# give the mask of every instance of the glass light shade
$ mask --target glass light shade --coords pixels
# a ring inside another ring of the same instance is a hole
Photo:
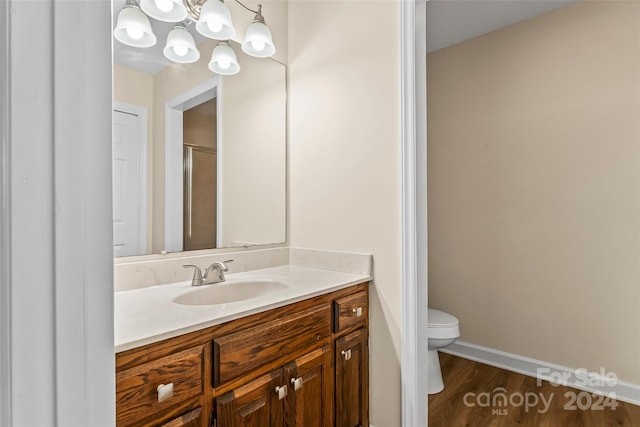
[[[235,53],[231,47],[227,42],[221,42],[213,49],[211,60],[208,65],[209,69],[214,72],[221,75],[232,75],[236,74],[240,71],[240,67],[237,61]]]
[[[165,57],[174,62],[181,63],[192,63],[197,61],[200,57],[200,53],[195,44],[193,37],[184,26],[175,26],[169,33],[167,37],[167,41],[163,51]]]
[[[218,40],[230,40],[235,34],[235,30],[232,23],[230,11],[224,3],[220,0],[207,0],[201,8],[199,20],[196,24],[196,30],[205,37]]]
[[[119,14],[117,24],[114,33],[114,37],[122,43],[134,47],[149,47],[154,46],[157,40],[155,35],[153,34],[149,20],[147,17],[139,8],[131,6],[125,6]]]
[[[143,12],[149,16],[160,21],[167,22],[179,22],[184,20],[187,18],[188,12],[181,0],[140,0],[140,6]]]
[[[253,21],[247,29],[244,40],[241,46],[243,51],[249,55],[262,58],[272,56],[276,51],[275,47],[272,40],[272,35],[270,30],[264,23],[257,21]]]

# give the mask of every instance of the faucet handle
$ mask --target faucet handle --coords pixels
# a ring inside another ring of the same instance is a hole
[[[194,274],[192,280],[191,286],[199,286],[203,284],[204,282],[201,269],[196,265],[190,264],[186,264],[182,266],[185,268],[193,268],[194,270]]]
[[[224,267],[224,271],[227,271],[228,269],[229,268],[225,265],[228,263],[234,262],[233,258],[228,260],[222,261],[221,263]]]

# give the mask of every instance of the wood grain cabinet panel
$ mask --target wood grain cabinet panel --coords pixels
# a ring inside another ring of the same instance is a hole
[[[285,376],[290,390],[285,405],[285,425],[289,427],[333,427],[333,386],[332,353],[329,344],[315,350],[299,358],[285,366]]]
[[[197,347],[175,353],[169,356],[122,371],[116,374],[116,421],[119,426],[125,426],[145,417],[149,414],[162,411],[184,400],[200,395],[203,391],[203,347]],[[158,386],[167,386],[172,388],[171,396],[160,402]]]
[[[247,373],[262,365],[280,358],[301,353],[321,340],[331,336],[331,305],[327,303],[306,310],[291,314],[270,322],[220,337],[214,339],[214,385],[218,385]]]
[[[285,386],[282,368],[271,373],[264,375],[249,383],[224,394],[215,400],[215,405],[217,414],[215,427],[283,427],[283,421],[284,395],[281,399],[276,388]]]
[[[203,408],[199,407],[183,415],[173,419],[161,425],[161,427],[198,427],[202,424],[201,417]]]
[[[333,399],[333,388],[331,362],[332,353],[329,344],[301,356],[287,365],[231,391],[216,399],[215,404],[217,412],[215,426],[220,427],[246,427],[250,426],[263,427],[333,427],[332,405]]]
[[[367,292],[363,291],[345,297],[334,300],[334,331],[336,333],[345,331],[351,328],[365,326],[368,315],[368,297]]]
[[[360,329],[336,340],[335,345],[335,356],[336,360],[335,371],[336,424],[336,427],[353,427],[368,426],[368,341],[366,329]]]

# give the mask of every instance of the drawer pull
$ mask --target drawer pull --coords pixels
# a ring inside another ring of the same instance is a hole
[[[174,386],[173,382],[168,384],[162,384],[157,387],[158,397],[158,401],[159,403],[169,399],[173,397],[173,392]]]
[[[356,314],[356,317],[358,317],[362,316],[362,311],[363,311],[362,307],[357,307],[352,310],[352,312]]]
[[[343,356],[345,360],[350,360],[351,358],[351,349],[345,351],[341,351],[341,355]]]
[[[277,393],[279,400],[280,400],[284,399],[287,396],[288,390],[287,384],[283,386],[278,386],[275,388],[275,392]]]
[[[293,378],[291,379],[291,383],[294,387],[294,391],[296,391],[303,387],[303,378],[301,377],[297,377],[299,378]]]

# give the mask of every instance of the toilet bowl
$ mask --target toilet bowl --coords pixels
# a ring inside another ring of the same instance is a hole
[[[433,309],[428,309],[428,394],[434,394],[443,390],[444,386],[438,354],[438,349],[451,345],[460,335],[458,320],[457,318],[445,312]]]

